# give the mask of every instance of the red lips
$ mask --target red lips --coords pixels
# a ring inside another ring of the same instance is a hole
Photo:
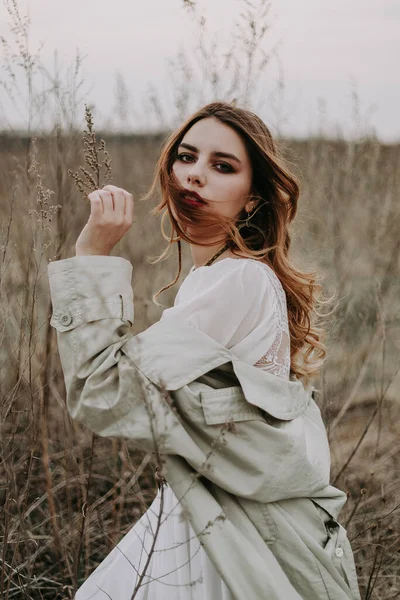
[[[193,206],[203,206],[204,204],[203,202],[193,199],[188,198],[184,198],[184,201],[188,204],[192,205]]]
[[[194,205],[202,204],[206,204],[206,200],[201,197],[200,195],[195,192],[192,192],[188,190],[183,190],[182,195],[184,200]]]

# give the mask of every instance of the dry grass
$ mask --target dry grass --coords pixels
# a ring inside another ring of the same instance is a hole
[[[66,123],[65,96],[58,96],[59,117],[49,135],[32,137],[32,109],[27,115],[26,136],[4,135],[0,138],[0,381],[1,411],[0,456],[1,549],[0,595],[6,599],[71,598],[74,591],[153,500],[157,486],[149,456],[133,451],[125,441],[98,438],[71,421],[65,409],[65,392],[53,328],[48,324],[51,312],[46,271],[48,261],[74,255],[75,242],[88,217],[88,205],[83,202],[67,170],[76,171],[83,162],[82,135]],[[372,138],[356,142],[320,138],[304,141],[282,140],[288,160],[302,181],[302,195],[293,233],[292,258],[300,266],[313,267],[323,275],[326,296],[335,292],[340,301],[329,328],[329,358],[318,382],[319,401],[329,433],[332,453],[332,482],[348,493],[348,501],[340,517],[353,543],[363,599],[391,600],[400,596],[399,511],[400,491],[399,358],[399,290],[400,217],[397,204],[400,185],[400,145],[388,146]],[[174,277],[178,261],[174,258],[151,267],[148,259],[159,254],[164,246],[158,222],[150,214],[150,208],[136,201],[136,223],[112,253],[129,259],[134,266],[135,320],[133,334],[141,331],[160,318],[161,310],[150,301],[153,293]],[[131,191],[137,200],[148,188],[163,136],[113,136],[102,134],[113,162],[113,183]],[[31,102],[35,98],[31,62],[20,38]],[[185,79],[176,94],[181,114],[186,111]],[[161,298],[166,307],[172,305],[177,286]],[[188,248],[184,248],[183,273],[190,268]],[[7,2],[11,11],[19,11],[15,2]],[[196,3],[187,2],[192,12]]]

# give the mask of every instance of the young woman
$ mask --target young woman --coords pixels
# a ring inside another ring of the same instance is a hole
[[[309,393],[309,381],[319,372],[327,351],[315,322],[316,293],[321,289],[313,274],[301,272],[289,261],[290,236],[289,226],[296,213],[300,185],[290,174],[266,125],[254,113],[224,102],[214,102],[197,111],[165,142],[148,199],[160,183],[163,199],[154,211],[169,217],[173,231],[168,247],[178,243],[179,269],[175,280],[154,297],[178,281],[181,268],[181,240],[189,243],[194,264],[179,290],[173,307],[164,310],[160,321],[142,336],[144,357],[134,350],[125,324],[134,320],[130,286],[132,267],[125,259],[107,256],[130,227],[133,216],[133,197],[126,191],[110,185],[90,194],[91,215],[76,244],[76,257],[49,264],[53,312],[52,324],[57,328],[59,347],[66,381],[68,405],[71,415],[102,435],[119,435],[136,440],[139,446],[151,449],[124,397],[128,395],[137,403],[132,374],[156,382],[155,375],[163,374],[178,406],[176,426],[180,435],[172,440],[171,425],[164,427],[170,438],[163,451],[174,461],[150,508],[76,592],[76,600],[101,599],[179,600],[318,599],[359,599],[353,556],[344,530],[335,519],[346,494],[329,485],[329,450],[319,411]],[[193,501],[180,494],[179,476],[186,468],[199,469],[197,449],[213,449],[220,454],[210,471],[204,470]],[[198,525],[198,514],[211,514],[216,501],[226,520],[215,537]],[[215,430],[221,431],[232,406],[237,408],[227,434],[228,455],[215,444]],[[157,412],[161,396],[152,405]]]

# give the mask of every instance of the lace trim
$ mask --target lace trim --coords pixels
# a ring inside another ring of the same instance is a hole
[[[273,343],[264,355],[256,362],[254,366],[259,367],[266,371],[283,378],[289,378],[290,370],[290,337],[287,312],[286,294],[278,277],[268,264],[263,263],[266,268],[271,283],[274,289],[276,298],[274,316],[276,319],[276,334]]]

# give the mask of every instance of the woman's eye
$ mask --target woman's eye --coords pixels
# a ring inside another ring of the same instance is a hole
[[[235,170],[229,164],[221,162],[217,163],[215,163],[215,166],[221,166],[227,169],[228,170],[223,170],[219,172],[226,172],[224,173],[232,172]],[[189,161],[183,160],[183,157],[195,158],[191,155],[186,153],[181,153],[177,158],[183,162],[187,162]]]
[[[184,153],[183,153],[179,155],[178,156],[177,158],[181,160],[184,158],[182,157],[191,157],[191,155]],[[182,161],[185,162],[187,161]]]
[[[229,164],[225,163],[216,163],[219,165],[227,168],[227,171],[224,172],[234,172],[234,170]]]

